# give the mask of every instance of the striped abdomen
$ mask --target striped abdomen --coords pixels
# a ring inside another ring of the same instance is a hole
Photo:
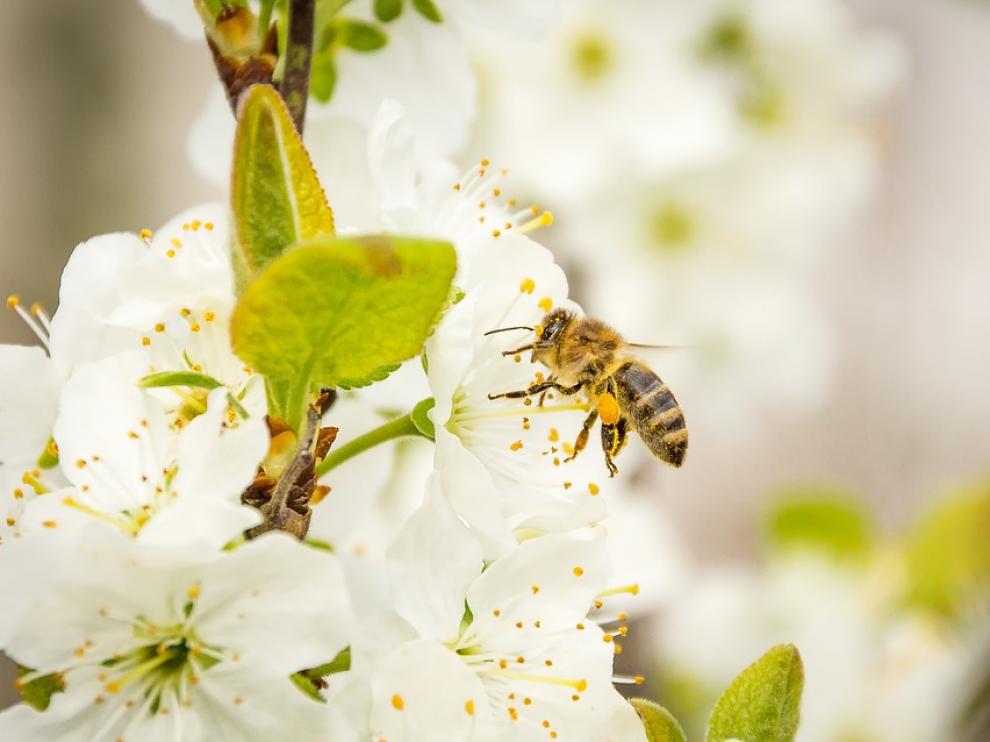
[[[683,414],[674,396],[656,373],[644,365],[635,361],[627,361],[614,374],[620,410],[630,419],[642,440],[654,455],[676,467],[682,464],[688,444],[688,435]]]

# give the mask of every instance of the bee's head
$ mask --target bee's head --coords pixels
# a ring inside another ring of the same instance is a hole
[[[486,332],[487,335],[514,330],[532,330],[535,334],[535,338],[532,343],[511,350],[503,351],[502,356],[512,356],[527,350],[532,350],[531,361],[542,363],[552,369],[554,368],[554,350],[575,318],[572,313],[562,309],[556,309],[546,314],[536,327],[518,326],[500,328]]]
[[[554,346],[574,319],[574,315],[566,310],[557,308],[546,314],[535,329],[536,335],[535,350],[547,349]]]

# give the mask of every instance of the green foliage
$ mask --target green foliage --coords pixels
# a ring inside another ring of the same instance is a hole
[[[386,46],[389,38],[382,27],[373,22],[351,19],[336,15],[338,7],[321,6],[317,9],[315,40],[310,79],[310,93],[318,101],[327,102],[332,98],[338,79],[338,66],[336,56],[341,48],[360,53],[369,53],[377,51]]]
[[[910,604],[926,609],[947,618],[953,618],[971,602],[984,599],[990,583],[990,483],[962,489],[939,502],[909,536],[906,548],[908,585],[907,599]]]
[[[349,670],[351,665],[351,650],[348,646],[340,652],[332,661],[311,669],[303,671],[303,674],[314,679],[322,678],[337,673]]]
[[[369,52],[379,50],[387,44],[387,35],[376,25],[364,22],[346,20],[341,23],[338,32],[341,38],[341,43],[348,48],[360,52]]]
[[[349,670],[351,663],[351,650],[348,646],[338,654],[333,660],[318,667],[295,673],[289,677],[299,690],[313,700],[322,703],[327,702],[320,691],[327,686],[322,682],[324,677]]]
[[[313,59],[311,71],[310,88],[311,95],[320,102],[329,102],[334,92],[338,77],[337,69],[332,48],[315,52]]]
[[[413,6],[423,17],[432,22],[439,23],[443,22],[443,17],[433,0],[412,0]]]
[[[291,245],[307,238],[334,233],[333,215],[307,153],[279,94],[270,85],[254,85],[242,96],[235,139],[232,187],[232,206],[235,230],[234,263],[240,286],[269,265]]]
[[[864,558],[869,554],[873,539],[874,525],[861,503],[846,493],[825,487],[803,487],[783,491],[774,498],[767,514],[765,528],[767,540],[774,550],[784,552],[804,549],[821,552],[837,560],[856,560]]]
[[[38,467],[46,470],[51,469],[58,465],[59,461],[58,450],[56,445],[54,439],[50,437],[43,450],[36,461]]]
[[[717,702],[710,719],[707,742],[723,742],[730,739],[738,739],[747,742],[791,742],[798,728],[800,704],[804,681],[803,663],[796,647],[789,645],[777,645],[739,674]]]
[[[290,679],[297,688],[305,695],[313,700],[322,703],[327,702],[320,692],[319,688],[314,680],[301,673],[295,673],[290,676]]]
[[[376,18],[383,22],[389,22],[401,15],[403,4],[402,0],[374,0],[373,9]]]
[[[418,354],[448,298],[457,258],[451,245],[440,241],[395,237],[377,236],[340,239],[322,238],[298,246],[278,259],[244,290],[231,322],[233,345],[238,355],[267,377],[271,402],[291,425],[300,419],[309,391],[315,387],[351,388],[383,379],[403,361]]]
[[[429,418],[429,412],[435,405],[435,401],[432,397],[419,401],[410,413],[410,417],[417,430],[425,437],[431,440],[435,440],[435,429],[433,421]]]
[[[403,0],[374,0],[373,7],[375,16],[379,21],[386,23],[395,20],[401,13],[403,9]],[[421,16],[430,21],[436,23],[443,23],[443,15],[433,0],[412,0],[413,7]]]
[[[46,711],[53,695],[64,691],[64,682],[60,674],[54,673],[36,678],[23,684],[19,681],[14,683],[23,701],[38,711]],[[33,671],[19,665],[17,669],[18,677],[20,678]]]
[[[630,704],[634,707],[643,724],[646,735],[647,742],[686,742],[687,738],[682,727],[667,709],[649,700],[636,698],[630,700]]]
[[[210,390],[220,387],[221,383],[212,377],[201,373],[190,371],[167,371],[148,375],[139,380],[137,386],[144,388],[183,386]]]

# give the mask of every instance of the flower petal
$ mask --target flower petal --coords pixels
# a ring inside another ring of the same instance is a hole
[[[373,700],[371,724],[374,739],[386,739],[390,742],[455,742],[493,739],[492,719],[486,694],[476,676],[449,650],[434,642],[419,640],[402,645],[378,669],[371,681]]]
[[[465,611],[465,598],[469,585],[480,573],[483,566],[481,548],[468,529],[457,517],[444,498],[435,496],[410,517],[388,551],[388,564],[395,608],[423,637],[440,641],[454,641]]]

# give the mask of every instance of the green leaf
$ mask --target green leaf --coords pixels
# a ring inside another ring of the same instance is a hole
[[[42,469],[48,470],[53,468],[58,465],[59,461],[58,449],[54,439],[50,437],[43,450],[36,461],[37,466]]]
[[[433,0],[412,0],[413,5],[418,12],[426,19],[436,23],[442,23],[443,17]]]
[[[410,414],[410,418],[418,431],[431,440],[435,440],[435,429],[433,421],[430,418],[428,413],[435,405],[435,401],[432,397],[422,400],[416,404]]]
[[[59,673],[48,674],[22,684],[19,680],[14,683],[23,701],[38,711],[46,711],[53,695],[64,691],[64,681]],[[27,667],[18,666],[17,671],[19,678],[33,671]]]
[[[301,673],[295,673],[290,676],[291,680],[302,693],[313,700],[325,704],[326,700],[321,694],[314,680]]]
[[[306,537],[303,542],[305,545],[311,548],[332,553],[335,551],[331,543],[324,540],[311,537]]]
[[[341,43],[352,50],[360,52],[370,52],[380,49],[387,44],[387,35],[378,27],[370,23],[351,20],[341,21],[340,31],[341,35]]]
[[[800,704],[804,681],[804,669],[799,652],[792,644],[775,646],[759,659],[740,673],[717,702],[710,718],[707,742],[723,742],[730,739],[738,739],[747,742],[791,742],[798,728]]]
[[[315,679],[322,678],[340,672],[349,671],[351,664],[351,650],[348,646],[340,652],[332,661],[311,669],[303,671],[306,676]]]
[[[333,215],[307,153],[281,97],[271,85],[254,85],[241,97],[235,141],[232,186],[232,203],[235,231],[234,265],[241,285],[269,265],[291,245],[307,238],[334,233]]]
[[[325,103],[331,99],[335,89],[338,77],[336,65],[333,54],[333,49],[314,54],[311,72],[310,89],[313,96],[316,100]]]
[[[783,491],[774,498],[766,519],[766,535],[770,546],[777,551],[811,550],[821,552],[837,560],[862,559],[868,555],[873,541],[874,524],[860,501],[843,492],[825,487],[805,487]]]
[[[191,371],[166,371],[147,375],[138,381],[137,386],[144,388],[150,388],[182,386],[212,390],[221,386],[220,382],[208,375]]]
[[[338,239],[321,238],[300,246],[283,255],[246,288],[234,312],[231,325],[235,353],[268,379],[270,396],[291,425],[298,420],[311,387],[350,388],[383,379],[403,361],[418,354],[446,302],[456,266],[456,254],[449,243],[413,238],[376,236]]]
[[[398,17],[401,13],[403,5],[402,0],[374,0],[373,8],[375,17],[380,21],[385,22],[389,22]]]
[[[644,699],[634,698],[629,701],[641,718],[646,734],[647,742],[686,742],[687,738],[682,727],[670,712],[663,707],[651,701]]]
[[[926,609],[947,618],[953,618],[971,604],[984,602],[990,583],[990,483],[961,489],[937,503],[909,537],[907,545],[908,603]]]

